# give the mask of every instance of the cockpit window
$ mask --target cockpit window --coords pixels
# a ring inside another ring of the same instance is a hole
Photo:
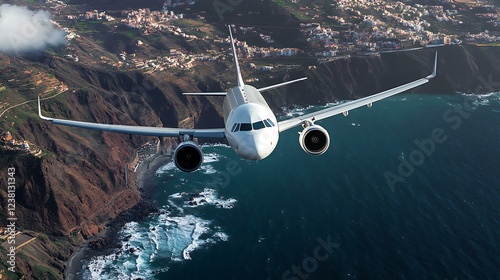
[[[242,123],[240,127],[240,131],[251,131],[252,129],[252,125],[249,123]]]
[[[253,123],[253,125],[252,125],[254,130],[259,130],[265,128],[265,126],[263,122],[262,121],[258,121],[258,122]]]
[[[272,121],[271,119],[267,119],[267,120],[272,126],[273,128],[275,125]]]
[[[230,131],[235,132],[237,130],[236,127],[237,129],[238,123],[235,123],[233,126],[232,130]]]
[[[272,127],[272,126],[269,122],[268,120],[263,120],[264,123],[266,127]]]
[[[235,123],[232,128],[230,132],[246,131],[259,130],[268,127],[274,127],[275,125],[270,119],[266,119],[262,121],[258,121],[252,124],[250,123]]]

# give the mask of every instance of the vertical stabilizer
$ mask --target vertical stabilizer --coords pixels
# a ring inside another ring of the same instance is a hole
[[[236,51],[236,47],[234,44],[234,42],[232,34],[231,25],[228,25],[229,29],[231,44],[231,45],[233,52],[233,56],[236,68],[237,73],[238,87],[243,88],[244,84],[241,73],[239,65]]]

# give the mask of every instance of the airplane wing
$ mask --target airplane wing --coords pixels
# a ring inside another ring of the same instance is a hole
[[[189,129],[171,128],[157,127],[135,126],[124,125],[104,124],[85,122],[50,118],[43,116],[41,112],[40,97],[38,97],[38,110],[40,118],[43,120],[49,121],[55,124],[103,131],[146,136],[177,137],[184,135],[188,135],[194,138],[217,138],[221,139],[225,138],[225,131],[223,128],[219,129]]]
[[[437,53],[436,53],[433,73],[428,76],[383,92],[359,99],[344,103],[334,107],[328,108],[298,117],[278,122],[279,130],[281,132],[300,125],[308,120],[316,121],[334,116],[342,113],[347,114],[351,110],[367,105],[371,108],[371,104],[375,102],[397,94],[424,84],[436,76],[437,64]]]

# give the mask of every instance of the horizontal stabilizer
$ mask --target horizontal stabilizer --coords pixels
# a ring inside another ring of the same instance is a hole
[[[183,95],[196,96],[226,96],[227,94],[227,92],[208,92],[206,93],[183,93]]]
[[[263,88],[257,89],[261,92],[269,90],[280,87],[291,84],[297,82],[302,81],[307,79],[307,77],[303,77],[303,78],[298,79],[282,83],[265,87]]]

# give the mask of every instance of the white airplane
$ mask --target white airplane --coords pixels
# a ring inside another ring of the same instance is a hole
[[[302,149],[306,152],[313,155],[320,155],[326,152],[330,144],[330,137],[326,130],[314,122],[342,113],[346,116],[349,111],[365,105],[371,107],[372,103],[416,87],[426,83],[436,76],[437,64],[437,53],[436,53],[433,73],[428,76],[383,92],[297,117],[281,121],[278,120],[261,94],[261,92],[273,89],[307,79],[306,77],[258,89],[252,86],[244,84],[241,73],[231,30],[229,26],[233,56],[237,74],[237,85],[226,92],[200,93],[184,93],[184,95],[207,96],[225,96],[223,106],[224,128],[216,129],[189,129],[102,124],[50,118],[42,115],[39,97],[38,99],[38,108],[40,118],[55,124],[111,132],[147,136],[170,137],[179,137],[182,141],[175,149],[173,158],[176,166],[184,172],[193,172],[199,169],[203,162],[203,154],[199,145],[194,142],[192,138],[212,138],[225,139],[233,150],[243,158],[251,160],[261,160],[269,156],[277,146],[279,133],[301,125],[303,129],[299,134],[299,142]]]

